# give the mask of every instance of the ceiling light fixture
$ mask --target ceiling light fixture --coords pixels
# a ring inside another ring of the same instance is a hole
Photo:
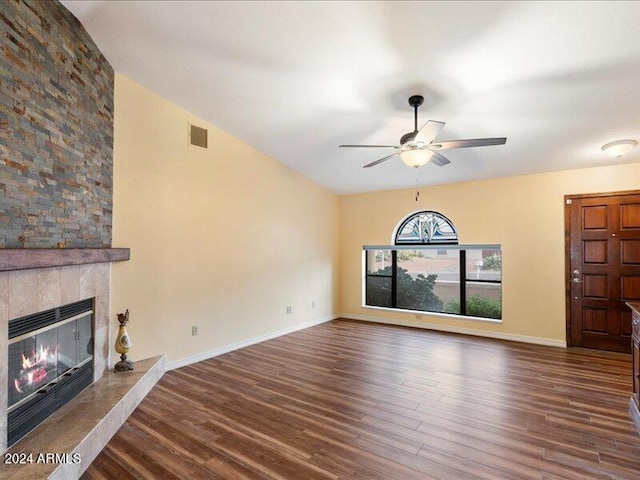
[[[399,146],[391,145],[369,145],[347,144],[339,145],[339,147],[360,148],[393,148],[397,151],[363,166],[363,168],[373,167],[399,155],[406,165],[417,169],[429,162],[441,167],[451,163],[446,157],[439,153],[440,150],[497,145],[503,145],[507,142],[505,137],[455,140],[434,143],[435,139],[446,125],[442,122],[430,120],[425,123],[422,128],[418,130],[418,107],[423,104],[424,97],[420,95],[414,95],[409,98],[409,104],[414,110],[414,131],[405,134],[401,137]]]
[[[419,147],[417,148],[409,148],[405,150],[400,152],[400,156],[402,160],[406,165],[411,167],[418,168],[428,163],[433,155],[432,151],[428,149]]]
[[[620,140],[608,143],[602,147],[602,150],[611,156],[619,158],[623,155],[629,152],[637,143],[637,141],[629,139],[624,140]]]

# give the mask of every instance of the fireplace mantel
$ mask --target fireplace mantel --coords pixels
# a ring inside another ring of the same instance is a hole
[[[0,249],[0,272],[62,266],[127,261],[130,259],[130,248],[61,248],[59,249]]]

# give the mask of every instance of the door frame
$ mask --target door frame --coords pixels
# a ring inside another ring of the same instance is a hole
[[[576,199],[616,196],[633,195],[640,195],[640,190],[624,190],[626,191],[603,192],[579,194],[570,194],[564,195],[564,212],[565,234],[565,297],[566,319],[566,339],[567,347],[573,347],[572,331],[571,326],[571,307],[572,303],[571,298],[571,244],[570,240],[571,226],[570,224],[571,216],[570,212],[572,201]]]

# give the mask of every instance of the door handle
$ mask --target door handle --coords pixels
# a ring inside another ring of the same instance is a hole
[[[573,283],[576,283],[579,284],[583,282],[578,278],[577,277],[572,279]]]

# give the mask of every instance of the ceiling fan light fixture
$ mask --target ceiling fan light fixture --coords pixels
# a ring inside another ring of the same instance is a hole
[[[405,150],[400,153],[400,157],[405,164],[410,167],[418,168],[428,163],[434,153],[428,149],[414,148]]]
[[[623,155],[629,152],[637,143],[637,141],[629,139],[620,140],[608,143],[601,148],[606,153],[614,157],[620,158]]]
[[[414,131],[405,134],[401,137],[399,146],[391,145],[363,145],[343,144],[338,147],[378,148],[394,148],[397,152],[378,159],[363,166],[363,168],[371,168],[399,155],[406,165],[417,169],[429,162],[441,167],[452,163],[448,159],[434,149],[440,150],[497,145],[503,145],[507,142],[505,137],[495,138],[481,138],[475,139],[453,140],[438,143],[434,143],[434,141],[446,124],[440,121],[429,120],[418,130],[418,107],[423,104],[424,98],[419,95],[409,97],[409,104],[414,110]]]

